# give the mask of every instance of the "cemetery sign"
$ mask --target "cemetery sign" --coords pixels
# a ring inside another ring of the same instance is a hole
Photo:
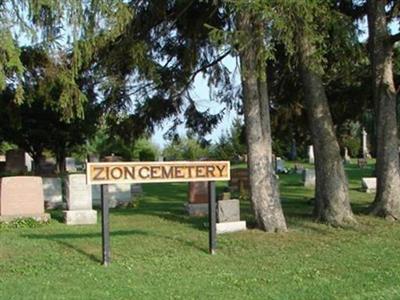
[[[113,162],[91,163],[87,163],[87,176],[88,184],[92,185],[101,184],[130,183],[144,183],[167,182],[183,182],[206,181],[226,181],[230,180],[230,161],[178,161],[176,162]]]

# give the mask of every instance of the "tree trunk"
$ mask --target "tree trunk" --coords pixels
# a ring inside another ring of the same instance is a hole
[[[396,220],[400,219],[400,181],[399,158],[396,105],[396,93],[393,76],[393,64],[392,60],[393,50],[393,45],[388,31],[385,10],[386,1],[380,0],[370,0],[368,3],[368,20],[370,36],[369,41],[370,58],[372,63],[373,81],[373,86],[374,90],[373,95],[377,120],[377,141],[376,145],[377,151],[377,191],[375,200],[372,206],[372,213],[386,218],[392,220]]]
[[[339,147],[337,140],[325,90],[321,77],[315,69],[317,66],[313,58],[315,54],[315,48],[304,33],[299,33],[298,37],[301,75],[306,99],[307,111],[314,149],[315,157],[316,185],[314,215],[320,221],[325,222],[334,226],[342,226],[355,223],[349,200],[347,179],[345,173]]]
[[[261,51],[263,44],[262,36],[257,36],[257,28],[261,24],[248,14],[238,14],[237,21],[238,30],[242,31],[246,37],[252,39],[251,43],[245,43],[244,47],[240,47],[240,54],[241,74],[243,91],[244,111],[248,151],[248,165],[250,185],[250,194],[254,213],[257,224],[262,229],[269,232],[283,231],[287,230],[286,224],[280,201],[277,181],[273,173],[271,161],[271,137],[269,119],[269,110],[267,88],[264,68],[264,76],[260,76],[259,68],[257,67],[260,60],[258,55]],[[262,61],[260,65],[266,65]]]

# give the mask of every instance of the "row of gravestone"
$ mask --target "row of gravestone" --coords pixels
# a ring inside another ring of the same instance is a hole
[[[55,205],[54,201],[62,203],[61,182],[56,181],[52,178],[48,180],[33,176],[16,176],[12,177],[4,177],[0,179],[0,221],[7,221],[19,218],[33,218],[37,220],[49,220],[49,215],[44,213],[45,203],[45,199],[51,202]],[[71,225],[80,224],[95,224],[97,221],[97,212],[93,210],[92,187],[86,183],[86,174],[71,174],[66,177],[65,184],[66,209],[64,212],[64,218],[66,223]],[[122,197],[119,189],[111,186],[105,189],[104,198],[112,204],[117,202]],[[133,188],[129,187],[129,198],[126,192],[121,201],[130,202],[134,196],[141,192],[141,188],[137,186]]]
[[[231,176],[230,187],[231,191],[237,191],[241,193],[249,190],[249,179],[248,170],[245,168],[241,168],[237,169],[231,169]],[[316,183],[316,175],[314,169],[309,169],[297,168],[301,173],[303,177],[302,179],[304,187],[311,188],[315,187]],[[362,178],[361,185],[361,190],[368,193],[372,193],[376,192],[376,177],[366,177]]]
[[[217,200],[217,205],[216,209],[217,217],[216,230],[217,234],[246,230],[246,221],[240,221],[240,203],[238,199],[230,199],[230,193],[223,193],[221,198]],[[189,188],[188,203],[186,203],[185,208],[187,212],[190,216],[203,216],[208,215],[209,196],[210,196],[209,192],[208,182],[189,182]]]

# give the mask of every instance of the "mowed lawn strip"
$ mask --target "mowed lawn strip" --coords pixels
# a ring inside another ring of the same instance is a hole
[[[111,245],[112,265],[107,268],[101,266],[101,224],[86,226],[67,226],[56,220],[47,225],[31,228],[15,228],[1,227],[0,232],[0,299],[208,299],[212,297],[216,299],[394,299],[400,298],[400,225],[365,215],[366,208],[373,199],[373,195],[360,192],[361,177],[372,175],[372,166],[363,169],[350,165],[346,167],[349,177],[351,200],[359,225],[353,228],[339,229],[316,223],[311,219],[313,190],[302,187],[300,174],[280,174],[281,196],[290,231],[285,234],[267,234],[256,229],[218,236],[218,251],[216,256],[208,255],[208,232],[205,226],[208,218],[190,218],[184,213],[183,205],[187,200],[187,184],[143,184],[145,196],[141,197],[136,208],[111,210]],[[249,202],[244,199],[242,203],[242,218],[253,224]],[[218,183],[218,190],[222,191],[225,183]],[[52,216],[59,219],[61,212],[55,212]]]

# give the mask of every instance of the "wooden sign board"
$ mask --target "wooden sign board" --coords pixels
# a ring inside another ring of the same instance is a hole
[[[215,181],[230,181],[230,161],[175,161],[173,162],[115,162],[87,163],[87,181],[89,185],[124,183],[150,183],[173,182]]]

